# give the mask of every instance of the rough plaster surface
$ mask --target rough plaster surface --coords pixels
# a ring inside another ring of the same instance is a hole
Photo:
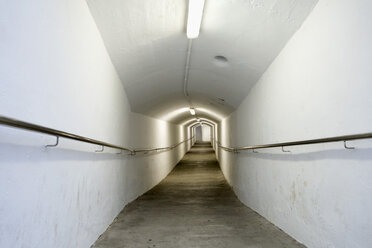
[[[372,73],[370,69],[372,36],[371,2],[364,0],[353,1],[341,0],[321,0],[300,29],[287,44],[280,54],[249,93],[236,112],[221,123],[220,138],[223,144],[236,146],[271,143],[367,132],[371,131],[372,116],[371,79]],[[310,248],[347,248],[351,247],[360,248],[370,247],[372,240],[372,216],[371,212],[372,204],[371,196],[372,192],[372,141],[367,140],[348,142],[348,146],[356,146],[355,150],[345,150],[342,142],[329,144],[284,148],[291,153],[283,153],[280,148],[257,151],[260,153],[244,152],[236,155],[219,150],[218,155],[224,174],[242,201],[295,238]]]
[[[190,66],[189,83],[188,87],[193,104],[197,107],[207,108],[220,115],[225,116],[240,104],[251,87],[259,78],[314,7],[318,0],[294,1],[262,0],[235,0],[231,1],[221,0],[206,1],[200,37],[193,41]],[[90,9],[104,40],[105,44],[127,92],[131,106],[134,111],[157,117],[162,117],[171,111],[190,106],[182,95],[187,46],[187,40],[185,32],[187,1],[181,0],[141,0],[87,0]],[[228,58],[228,63],[224,66],[219,66],[213,58],[218,55],[222,55]],[[214,117],[207,113],[206,117]]]
[[[120,145],[138,147],[154,147],[170,145],[186,138],[187,133],[180,127],[140,115],[131,113],[126,94],[107,53],[85,1],[81,0],[52,1],[0,1],[0,17],[0,114]],[[89,247],[106,228],[126,204],[158,183],[173,167],[188,149],[188,145],[184,144],[172,152],[165,152],[133,157],[117,154],[117,150],[106,148],[104,153],[95,153],[100,147],[83,143],[61,139],[58,148],[44,148],[44,145],[55,143],[55,137],[0,126],[0,247],[27,248],[44,248]]]

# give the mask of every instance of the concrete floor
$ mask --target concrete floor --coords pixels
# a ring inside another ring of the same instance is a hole
[[[305,247],[299,243],[239,201],[224,178],[210,144],[198,143],[184,157],[171,173],[159,184],[151,190],[133,202],[126,206],[107,230],[96,242],[92,247],[97,248],[122,248],[126,247],[135,248],[165,248],[194,248],[198,247],[229,248],[241,247],[258,248],[280,248]]]

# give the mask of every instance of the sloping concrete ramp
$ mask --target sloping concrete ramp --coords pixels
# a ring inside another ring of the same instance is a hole
[[[299,243],[239,201],[226,181],[220,169],[212,148],[209,143],[196,143],[175,168],[163,181],[151,190],[124,208],[117,218],[108,229],[96,242],[92,247],[97,248],[127,248],[194,248],[198,247],[213,248],[225,247],[230,248],[246,247],[253,248],[284,248],[305,247]]]

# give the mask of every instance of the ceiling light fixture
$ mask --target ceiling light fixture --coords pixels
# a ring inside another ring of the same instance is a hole
[[[195,109],[194,108],[190,108],[189,110],[191,115],[195,115]]]
[[[199,35],[202,18],[205,0],[189,0],[188,16],[187,23],[187,36],[189,39],[193,39],[198,37]]]

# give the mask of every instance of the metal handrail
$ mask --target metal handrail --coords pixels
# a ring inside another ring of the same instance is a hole
[[[57,137],[57,141],[56,145],[50,145],[54,146],[58,145],[58,138],[61,137],[65,138],[93,144],[102,146],[103,147],[108,147],[117,149],[127,151],[133,154],[144,152],[160,151],[169,150],[173,149],[181,144],[191,140],[194,136],[190,138],[171,146],[157,148],[141,149],[133,149],[120,146],[101,141],[74,134],[38,125],[27,122],[21,121],[16,119],[10,118],[0,115],[0,124],[13,127],[27,130],[47,134],[52,135]]]
[[[231,152],[235,152],[235,148],[231,147],[227,147],[222,145],[220,142],[212,138],[212,140],[214,140],[214,141],[218,146],[219,147],[227,151]]]
[[[223,149],[231,152],[235,152],[247,150],[251,150],[269,148],[281,147],[284,152],[283,147],[302,145],[316,144],[323,143],[338,142],[343,141],[344,143],[344,147],[347,149],[354,149],[353,147],[349,147],[346,145],[346,141],[355,140],[365,139],[369,139],[372,138],[372,132],[368,133],[364,133],[351,135],[338,136],[323,138],[313,139],[298,141],[286,142],[267,144],[259,145],[255,145],[240,147],[228,147],[224,146],[218,141],[214,139],[213,139],[217,145]]]
[[[191,137],[191,138],[184,140],[178,143],[171,146],[165,147],[156,148],[142,149],[136,149],[135,148],[134,153],[141,152],[147,153],[153,151],[158,151],[171,150],[175,148],[183,143],[184,143],[194,138],[194,136]]]

